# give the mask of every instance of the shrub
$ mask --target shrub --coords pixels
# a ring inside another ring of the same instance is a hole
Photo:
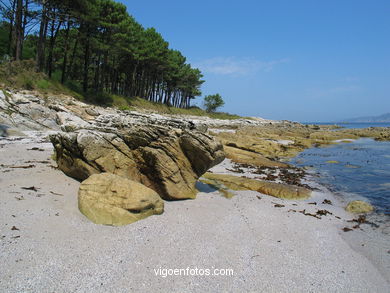
[[[215,112],[217,108],[218,108],[224,105],[225,104],[221,96],[217,93],[218,94],[210,95],[206,96],[204,99],[204,105],[207,112]]]
[[[40,89],[46,90],[47,89],[51,86],[50,85],[49,81],[48,81],[45,79],[40,79],[42,80],[38,80],[36,83],[36,86]]]

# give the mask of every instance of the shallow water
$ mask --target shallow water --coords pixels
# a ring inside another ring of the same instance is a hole
[[[314,172],[319,173],[318,181],[327,186],[334,192],[338,193],[348,201],[354,199],[358,199],[365,198],[375,206],[378,213],[390,215],[390,142],[378,142],[372,139],[364,138],[349,143],[345,143],[324,147],[307,149],[291,160],[292,164],[302,167],[307,166],[313,167]]]
[[[377,127],[390,127],[390,123],[385,122],[383,123],[343,123],[325,122],[303,122],[303,124],[307,124],[326,125],[337,125],[341,127],[348,128],[358,128]]]

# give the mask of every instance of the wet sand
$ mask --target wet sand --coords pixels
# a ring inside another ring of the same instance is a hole
[[[55,164],[50,158],[53,151],[51,144],[37,139],[16,140],[12,142],[2,139],[0,143],[0,195],[0,261],[2,265],[0,272],[0,287],[2,292],[389,292],[388,253],[377,247],[363,231],[357,230],[343,233],[342,228],[350,224],[345,221],[353,218],[336,204],[330,205],[320,203],[326,198],[336,203],[337,199],[330,193],[317,192],[307,201],[286,201],[249,191],[240,191],[231,199],[223,198],[219,192],[199,184],[201,191],[196,200],[166,202],[164,215],[154,216],[124,227],[94,225],[77,210],[77,194],[79,183],[53,168]],[[232,269],[234,276],[156,276],[155,270],[164,269],[211,269]],[[333,213],[318,219],[298,212],[314,213],[320,209],[325,209]],[[366,253],[356,248],[364,241]],[[11,168],[9,167],[33,165],[33,168]]]

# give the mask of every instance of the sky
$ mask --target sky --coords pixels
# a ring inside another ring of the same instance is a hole
[[[202,86],[202,97],[195,99],[195,104],[201,107],[204,95],[220,93],[225,102],[222,111],[247,116],[254,116],[272,119],[284,119],[296,121],[337,121],[347,118],[378,115],[390,112],[390,0],[270,0],[266,1],[260,0],[198,0],[194,1],[184,0],[121,0],[128,8],[128,12],[145,27],[154,27],[169,43],[171,48],[181,51],[191,65],[200,69],[206,82]]]

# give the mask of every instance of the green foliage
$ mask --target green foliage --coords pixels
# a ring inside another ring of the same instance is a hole
[[[42,80],[38,80],[36,83],[36,86],[40,89],[45,90],[49,89],[50,85],[49,81],[45,79],[40,79]]]
[[[148,111],[155,112],[161,114],[186,115],[195,116],[205,116],[216,119],[223,119],[230,120],[243,118],[237,115],[226,113],[220,113],[216,112],[214,113],[210,113],[198,107],[194,106],[184,109],[182,108],[172,107],[159,103],[151,102],[137,97],[129,99],[119,96],[113,95],[113,106],[117,107],[121,110],[133,110]]]
[[[69,81],[66,81],[64,85],[72,91],[77,93],[81,95],[82,95],[82,86],[79,82],[71,80],[67,80]]]
[[[11,62],[5,62],[0,65],[0,81],[6,85],[12,87],[16,88],[20,88],[33,89],[36,81],[42,79],[44,76],[44,74],[36,74],[33,69],[35,63],[29,59],[25,61]]]
[[[35,72],[35,62],[31,60],[22,60],[24,61],[5,62],[0,65],[0,85],[6,86],[17,89],[37,90],[44,93],[52,93],[54,94],[61,93],[74,96],[75,97],[82,100],[83,98],[80,94],[64,86],[58,82],[54,80],[50,79],[43,73],[39,73]]]
[[[205,96],[204,101],[204,105],[207,112],[215,112],[217,108],[218,108],[224,105],[225,104],[222,98],[219,94],[215,94],[213,95],[209,95]]]
[[[48,1],[33,1],[34,5],[27,5],[28,1],[23,1],[22,17],[37,26],[24,32],[22,59],[36,59],[38,64],[31,62],[28,68],[20,68],[8,73],[4,82],[14,87],[23,87],[49,92],[66,92],[92,103],[115,106],[122,109],[134,107],[143,107],[164,113],[199,115],[206,115],[205,111],[196,107],[191,107],[191,101],[202,94],[200,88],[204,81],[200,70],[191,66],[181,52],[170,48],[169,44],[155,28],[145,28],[127,13],[125,5],[112,0],[52,0]],[[14,21],[17,12],[10,9],[0,16],[0,61],[3,53],[8,52],[10,35],[13,39],[11,43],[15,48],[15,34],[9,34],[11,27],[14,33],[17,26]],[[208,115],[217,115],[220,119],[236,117],[229,114],[213,113],[225,103],[217,93],[206,105]],[[35,68],[46,74],[32,74]],[[175,108],[185,108],[183,112]]]
[[[122,111],[132,110],[134,109],[129,106],[119,106],[118,109]]]
[[[17,62],[8,62],[0,65],[0,84],[14,88],[29,89],[34,89],[44,93],[60,94],[64,94],[73,96],[80,100],[92,103],[116,107],[121,110],[134,110],[149,111],[164,114],[189,115],[196,116],[206,116],[217,119],[237,119],[242,117],[226,113],[210,113],[198,107],[193,106],[185,109],[173,107],[163,104],[146,100],[138,97],[132,98],[128,98],[123,96],[104,93],[89,92],[83,95],[81,84],[75,81],[67,81],[65,86],[54,80],[48,78],[45,74],[35,72],[35,62],[28,60]]]
[[[22,16],[38,24],[33,34],[26,35],[23,41],[22,59],[34,58],[39,63],[35,66],[40,70],[47,73],[50,78],[68,85],[80,94],[86,95],[89,100],[97,102],[101,101],[106,104],[110,102],[103,92],[111,94],[125,96],[129,98],[140,97],[148,101],[161,103],[175,107],[186,108],[190,107],[190,101],[201,94],[200,87],[203,82],[201,72],[186,62],[186,58],[178,51],[170,48],[168,42],[153,28],[143,28],[126,10],[126,6],[112,0],[52,0],[48,1],[34,1],[36,5],[28,5],[29,11],[23,10]],[[0,55],[8,50],[11,19],[15,19],[15,11],[10,10],[1,17],[4,21],[0,23]],[[26,83],[31,87],[31,82]]]
[[[5,22],[1,22],[0,25],[0,57],[1,59],[4,55],[8,54],[8,50],[7,50],[9,43],[9,24]]]
[[[113,100],[110,94],[109,94],[105,92],[98,92],[88,91],[84,96],[86,101],[90,103],[106,106],[108,106],[112,105]]]

